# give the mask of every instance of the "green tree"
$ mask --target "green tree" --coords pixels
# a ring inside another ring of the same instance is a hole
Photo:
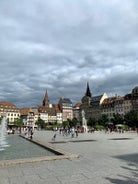
[[[0,125],[3,117],[1,115],[0,120]]]
[[[58,126],[58,124],[56,120],[54,123],[53,121],[53,126],[56,127]]]
[[[62,124],[63,127],[68,127],[69,125],[69,121],[63,121]]]
[[[14,121],[14,125],[18,127],[22,127],[24,124],[23,123],[23,119],[21,118],[16,118]]]
[[[114,126],[117,124],[122,124],[124,121],[123,117],[119,114],[117,113],[118,114],[113,114],[113,118],[111,118],[111,122],[115,125]]]
[[[129,112],[124,116],[124,119],[126,123],[126,125],[127,125],[134,128],[138,128],[138,111],[137,110],[133,110]]]
[[[108,123],[109,121],[108,115],[107,114],[103,114],[101,117],[100,119],[99,117],[98,124],[103,126],[105,127]]]
[[[94,118],[90,117],[87,122],[87,125],[91,127],[94,127],[95,126],[97,121],[96,118]]]
[[[45,121],[40,118],[36,121],[36,123],[35,124],[40,127],[42,128],[40,129],[44,129],[46,125]]]
[[[21,132],[21,128],[24,124],[23,125],[23,120],[20,116],[20,118],[16,118],[14,121],[14,125],[19,128],[20,134]]]
[[[68,119],[69,123],[69,126],[72,127],[76,127],[78,123],[78,122],[77,118],[73,118],[72,120]]]

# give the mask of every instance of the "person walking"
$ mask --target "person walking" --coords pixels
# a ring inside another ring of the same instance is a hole
[[[54,129],[54,134],[52,138],[53,141],[55,141],[57,135],[57,131],[55,130]]]
[[[76,127],[75,132],[77,138],[78,136],[78,129]]]
[[[73,139],[75,132],[74,127],[72,127],[71,130],[71,136]]]

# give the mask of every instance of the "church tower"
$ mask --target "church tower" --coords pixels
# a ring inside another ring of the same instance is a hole
[[[49,102],[50,102],[48,98],[48,94],[46,89],[46,91],[45,96],[43,100],[43,106],[48,107],[49,107]]]
[[[89,86],[89,83],[87,81],[87,86],[85,96],[87,96],[91,98],[91,94]]]
[[[87,120],[88,120],[90,116],[91,118],[91,94],[89,86],[89,84],[87,81],[86,92],[84,97],[83,95],[83,98],[81,100],[82,104],[81,105],[81,110],[85,112],[86,121]]]

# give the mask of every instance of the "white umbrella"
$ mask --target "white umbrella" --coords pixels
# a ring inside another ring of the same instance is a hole
[[[125,126],[122,124],[118,124],[115,126],[120,127]]]

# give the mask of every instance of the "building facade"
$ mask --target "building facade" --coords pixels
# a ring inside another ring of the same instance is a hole
[[[111,97],[104,99],[104,100],[101,105],[101,111],[102,115],[107,115],[109,120],[113,118],[115,116],[113,115],[119,112],[121,115],[122,111],[122,97],[121,97],[117,95],[115,97]]]
[[[33,131],[36,127],[37,129],[37,125],[35,125],[35,121],[36,123],[35,119],[35,115],[34,111],[30,108],[23,108],[21,109],[20,110],[20,115],[23,120],[24,126],[24,127],[28,127],[33,129]]]
[[[102,112],[101,107],[101,105],[105,99],[109,98],[108,97],[106,93],[104,93],[101,95],[92,97],[91,100],[91,104],[92,108],[91,106],[92,112],[92,118],[98,119],[101,118],[102,113],[100,112]]]
[[[81,112],[81,107],[82,103],[80,102],[76,103],[73,107],[73,118],[75,118],[79,121],[77,122],[80,122],[82,121]]]
[[[87,82],[86,92],[81,101],[82,101],[81,107],[81,111],[84,110],[86,118],[88,121],[90,118],[94,118],[97,119],[101,117],[101,105],[104,100],[104,99],[108,98],[107,94],[105,93],[101,95],[97,96],[92,96],[90,90],[89,85]]]
[[[51,124],[55,122],[60,123],[62,123],[62,114],[60,110],[59,111],[59,107],[58,104],[50,104],[50,101],[48,97],[48,94],[47,89],[42,103],[42,106],[38,106],[37,110],[38,109],[39,118],[45,121],[45,123],[51,123]]]
[[[109,119],[113,118],[114,113],[115,114],[118,114],[122,116],[122,118],[123,118],[125,114],[126,114],[132,110],[138,110],[138,87],[136,87],[132,89],[132,93],[126,94],[126,95],[122,97],[118,95],[115,95],[115,97],[106,98],[103,102],[101,106],[102,112],[102,114],[106,114],[107,115]]]
[[[138,86],[136,86],[136,87],[132,89],[132,102],[133,110],[138,110]]]
[[[62,116],[62,122],[65,121],[69,120],[68,119],[72,120],[73,118],[73,105],[70,99],[68,98],[60,98],[58,105],[59,107],[60,112],[61,110]]]
[[[130,93],[122,97],[118,95],[116,95],[113,97],[108,97],[106,93],[104,93],[101,95],[97,96],[93,96],[90,91],[89,84],[87,83],[85,95],[82,97],[81,102],[76,103],[74,106],[69,98],[60,98],[58,104],[50,104],[50,101],[48,97],[48,94],[47,89],[44,98],[41,105],[35,108],[26,108],[20,109],[10,102],[0,102],[0,116],[4,116],[2,115],[5,114],[8,121],[8,124],[12,126],[14,123],[15,119],[22,117],[24,122],[24,126],[29,126],[35,128],[35,123],[39,118],[45,121],[45,123],[50,123],[48,122],[55,123],[53,122],[61,123],[68,120],[68,119],[73,120],[71,119],[76,118],[80,123],[82,120],[82,113],[80,112],[85,111],[85,115],[87,122],[90,118],[94,118],[98,120],[103,114],[107,115],[109,119],[113,118],[114,113],[115,114],[120,114],[123,118],[125,114],[126,114],[132,110],[138,110],[138,86],[134,87]]]
[[[6,115],[7,122],[9,126],[15,125],[14,124],[15,119],[20,118],[20,110],[21,109],[17,108],[17,106],[10,102],[0,102],[0,117],[3,117],[1,116]]]

